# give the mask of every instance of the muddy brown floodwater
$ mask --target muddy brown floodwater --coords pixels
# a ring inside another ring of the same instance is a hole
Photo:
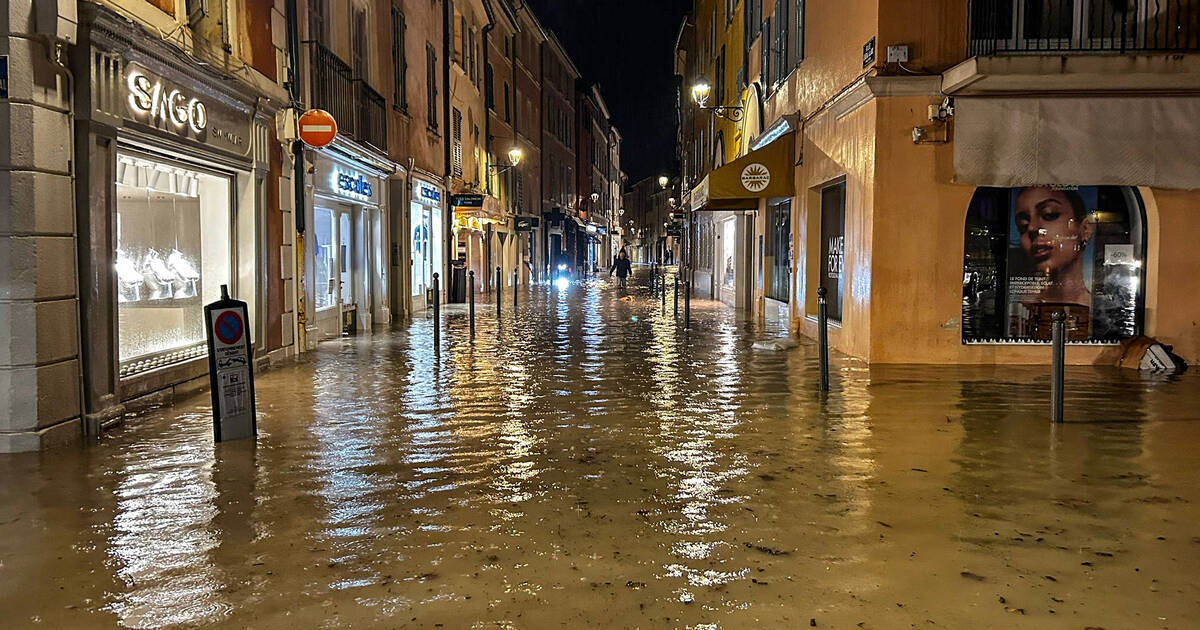
[[[293,630],[313,628],[986,628],[1198,628],[1200,620],[1200,379],[1148,380],[1129,370],[1078,368],[1068,370],[1067,425],[1049,425],[1047,368],[871,368],[839,358],[827,402],[815,396],[815,347],[806,343],[789,352],[755,352],[750,345],[765,333],[710,302],[694,303],[694,329],[685,333],[640,284],[629,302],[608,281],[559,293],[538,288],[497,326],[492,309],[480,307],[478,339],[469,345],[463,312],[449,308],[441,353],[431,350],[431,321],[422,318],[398,331],[326,343],[299,363],[266,372],[258,380],[260,439],[213,447],[207,394],[133,418],[91,447],[0,457],[0,625],[6,628],[219,627]]]

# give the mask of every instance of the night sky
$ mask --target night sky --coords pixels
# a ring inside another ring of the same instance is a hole
[[[681,21],[692,5],[692,0],[527,0],[544,26],[555,32],[586,80],[597,82],[623,140],[622,169],[628,174],[630,183],[671,170],[673,161],[673,49]]]

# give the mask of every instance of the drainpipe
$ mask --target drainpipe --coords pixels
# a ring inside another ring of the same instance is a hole
[[[293,177],[295,199],[293,217],[296,233],[295,262],[297,266],[293,281],[299,285],[294,292],[296,296],[296,301],[294,317],[296,329],[294,339],[296,355],[300,354],[306,346],[306,327],[307,313],[305,309],[304,264],[304,238],[306,227],[304,149],[299,139],[292,141]],[[289,54],[288,61],[288,78],[287,87],[292,107],[298,109],[302,104],[302,97],[300,79],[300,62],[299,58],[301,54],[297,0],[285,0],[285,13]]]

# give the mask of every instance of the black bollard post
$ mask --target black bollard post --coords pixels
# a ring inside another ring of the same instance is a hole
[[[651,291],[652,297],[656,295],[656,264],[652,261],[650,266],[651,276]]]
[[[433,319],[433,343],[435,353],[440,352],[440,288],[439,283],[440,281],[439,274],[435,272],[432,277]]]
[[[475,334],[475,275],[473,270],[469,270],[468,275],[468,289],[467,287],[469,306],[469,318],[470,338],[474,340]]]
[[[514,268],[513,275],[513,283],[512,287],[513,295],[513,306],[515,311],[518,305],[518,287],[519,277],[518,270]]]
[[[828,340],[827,334],[828,328],[826,290],[823,286],[817,289],[818,299],[818,330],[819,372],[819,391],[824,392],[829,391]]]
[[[1064,419],[1065,354],[1066,330],[1066,313],[1060,310],[1053,313],[1052,318],[1052,368],[1051,389],[1052,423],[1062,423]]]
[[[679,310],[679,275],[678,271],[673,278],[673,305],[674,317],[678,320]]]
[[[498,320],[501,316],[502,304],[502,271],[500,266],[496,266],[495,278],[496,292],[495,296],[496,300],[496,313]]]

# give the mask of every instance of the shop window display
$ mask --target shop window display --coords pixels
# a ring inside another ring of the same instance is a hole
[[[334,219],[332,210],[317,207],[314,211],[314,221],[313,230],[315,242],[315,279],[314,286],[316,309],[330,308],[336,305],[335,278]]]
[[[1069,342],[1114,343],[1140,334],[1142,324],[1144,240],[1144,212],[1135,189],[1111,186],[1033,186],[1022,188],[981,188],[976,191],[967,215],[963,277],[963,343],[1046,342],[1051,338],[1051,319],[1055,311],[1066,311]]]
[[[205,336],[202,305],[219,299],[221,284],[230,284],[231,239],[231,178],[122,153],[118,158],[116,181],[117,207],[117,246],[114,263],[117,280],[119,355],[122,377],[204,355]]]

